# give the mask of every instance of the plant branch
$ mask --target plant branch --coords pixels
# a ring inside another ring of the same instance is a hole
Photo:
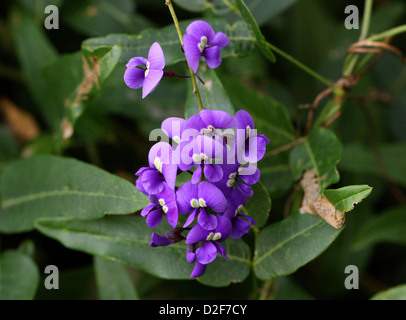
[[[171,0],[165,0],[165,3],[168,7],[175,25],[176,30],[181,44],[181,48],[183,48],[183,35],[181,30],[180,25],[173,7]],[[196,96],[199,108],[200,111],[204,109],[201,98],[199,90],[197,84],[195,74],[187,62],[189,70],[193,86],[193,90]]]

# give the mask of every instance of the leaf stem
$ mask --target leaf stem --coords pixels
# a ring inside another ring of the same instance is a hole
[[[183,47],[183,35],[181,30],[180,25],[173,7],[172,1],[170,0],[165,0],[165,3],[168,7],[175,25],[181,45],[182,49]],[[193,71],[189,65],[188,63],[188,66],[191,78],[193,85],[193,90],[196,96],[199,108],[199,112],[200,111],[204,109],[201,98],[199,90],[197,84],[196,77]]]

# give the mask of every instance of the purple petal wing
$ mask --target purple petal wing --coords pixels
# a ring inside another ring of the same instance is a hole
[[[202,166],[200,165],[198,165],[193,173],[191,180],[192,183],[195,184],[199,183],[200,180],[202,176]]]
[[[152,203],[148,204],[141,212],[141,216],[145,217],[145,216],[156,206]]]
[[[149,245],[152,247],[165,246],[167,246],[173,243],[174,241],[167,238],[159,235],[154,232],[151,236],[151,241]]]
[[[230,234],[232,229],[232,225],[231,221],[227,217],[219,215],[218,218],[218,224],[215,230],[215,233],[219,233],[221,234],[221,238],[215,241],[221,242],[225,241],[228,237]]]
[[[185,228],[189,226],[194,220],[197,213],[198,209],[194,209],[193,211],[188,217],[184,225],[183,224],[183,228]]]
[[[146,72],[144,70],[136,68],[139,65],[145,66],[147,62],[148,61],[144,58],[140,57],[135,57],[131,59],[130,60],[126,66],[127,68],[124,74],[124,80],[127,86],[133,89],[138,89],[142,87],[144,82],[145,77],[144,73]]]
[[[223,172],[221,167],[222,166],[218,165],[205,164],[204,169],[204,174],[207,179],[211,182],[217,182],[221,180],[223,176]]]
[[[210,231],[204,229],[200,224],[196,224],[189,232],[186,238],[185,244],[194,244],[204,240],[206,240],[207,236],[209,235]]]
[[[250,185],[252,185],[257,184],[260,178],[260,171],[256,166],[252,165],[246,165],[248,166],[244,166],[242,170],[239,173],[239,178],[247,184]]]
[[[179,141],[180,141],[182,134],[183,128],[186,121],[185,119],[176,117],[169,117],[162,122],[161,128],[166,135],[170,138],[175,140],[179,139]],[[177,143],[179,142],[174,141]]]
[[[217,242],[213,242],[213,243],[215,246],[217,251],[227,260],[226,252],[224,248],[218,243]]]
[[[235,123],[234,119],[231,115],[224,111],[218,110],[203,110],[199,112],[199,115],[206,128],[210,125],[217,129],[226,129],[234,127]]]
[[[196,261],[195,266],[190,276],[192,278],[196,278],[202,276],[205,272],[207,265],[201,264],[197,262]]]
[[[156,209],[158,210],[151,211],[148,215],[146,219],[146,223],[150,228],[154,228],[159,225],[162,220],[162,210],[160,209]]]
[[[166,181],[171,189],[174,190],[175,188],[177,174],[178,166],[175,164],[163,164],[162,167],[162,173]]]
[[[183,37],[184,44],[183,47],[186,58],[189,65],[195,74],[196,73],[199,65],[200,58],[202,54],[199,49],[198,46],[199,41],[194,37],[190,35],[186,34]]]
[[[150,48],[148,55],[148,62],[150,63],[149,68],[152,69],[162,70],[165,66],[165,59],[163,51],[161,47],[158,42],[154,42]]]
[[[204,241],[202,246],[197,249],[196,252],[196,261],[202,264],[208,264],[215,260],[217,256],[217,249],[215,245],[210,241]]]
[[[142,92],[142,97],[143,99],[155,89],[161,80],[164,74],[163,70],[156,69],[152,69],[150,68],[147,75],[144,80]]]
[[[212,69],[215,69],[220,66],[220,65],[222,61],[221,54],[221,50],[219,47],[215,46],[214,47],[210,47],[205,49],[203,55],[204,56],[208,67]]]
[[[251,129],[255,129],[254,122],[251,116],[247,111],[243,110],[238,110],[235,115],[236,123],[236,129],[241,129],[246,130],[246,129],[248,125]]]
[[[217,223],[217,218],[215,215],[206,213],[206,210],[202,209],[199,214],[198,218],[198,222],[201,227],[206,230],[213,230],[217,227],[218,221]]]
[[[162,175],[156,170],[151,170],[145,171],[142,176],[141,179],[142,184],[146,192],[150,194],[156,194],[162,191],[164,187],[164,180]]]
[[[222,32],[217,32],[217,33],[211,40],[209,44],[215,46],[219,46],[217,47],[222,48],[228,45],[229,44],[229,40],[227,36]]]

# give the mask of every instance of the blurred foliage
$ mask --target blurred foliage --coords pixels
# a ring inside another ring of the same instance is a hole
[[[176,34],[170,15],[163,1],[131,0],[16,0],[0,2],[0,176],[4,174],[3,189],[11,193],[19,188],[6,180],[22,157],[44,154],[76,158],[134,183],[134,173],[147,162],[146,155],[152,143],[148,138],[151,130],[159,127],[164,117],[190,115],[197,110],[189,81],[165,78],[147,100],[142,100],[140,92],[127,88],[123,81],[126,60],[135,54],[144,55],[156,36],[166,41],[171,70],[183,75],[187,71],[179,48],[170,41]],[[257,286],[267,291],[261,298],[288,299],[388,299],[405,297],[406,264],[406,67],[397,54],[388,51],[350,90],[342,105],[340,116],[326,129],[313,130],[306,142],[266,158],[260,165],[262,175],[259,193],[262,200],[258,205],[265,215],[257,217],[261,227],[267,224],[260,236],[275,244],[285,236],[291,242],[313,242],[317,252],[307,252],[295,268],[266,267],[257,274],[260,279],[281,276],[272,281],[258,281]],[[204,103],[214,109],[219,103],[229,111],[245,109],[253,114],[258,130],[271,138],[270,150],[277,150],[303,135],[310,104],[325,86],[280,56],[272,64],[262,53],[268,49],[267,40],[331,81],[341,78],[347,48],[359,38],[359,30],[346,30],[344,8],[350,4],[357,5],[362,15],[364,1],[334,0],[245,1],[262,33],[258,47],[241,17],[235,11],[241,1],[203,0],[195,1],[173,0],[183,29],[191,19],[205,18],[235,37],[219,70],[202,70],[201,77],[214,85],[214,93],[205,94],[202,87]],[[253,274],[248,267],[256,239],[253,233],[233,246],[235,261],[227,265],[221,260],[212,270],[230,270],[230,278],[207,276],[197,281],[168,279],[184,270],[174,268],[161,270],[159,265],[154,265],[145,274],[149,261],[140,257],[129,267],[90,255],[108,255],[119,261],[128,261],[126,249],[128,238],[147,239],[149,230],[142,230],[137,223],[110,217],[84,223],[66,218],[76,202],[65,199],[56,215],[66,217],[58,220],[38,220],[36,230],[32,230],[33,221],[27,221],[22,233],[9,233],[5,224],[0,225],[1,272],[12,272],[15,277],[28,277],[18,287],[2,282],[0,299],[11,286],[9,297],[17,299],[114,299],[252,299]],[[316,165],[327,178],[323,187],[341,187],[349,185],[368,185],[374,187],[373,194],[348,214],[346,228],[322,238],[326,227],[312,218],[295,215],[302,197],[296,183],[303,169],[311,167],[313,153],[317,155]],[[406,22],[406,3],[402,0],[375,0],[369,33],[378,33]],[[51,163],[45,172],[31,172],[29,167],[18,171],[20,185],[33,181],[45,190],[53,181]],[[34,118],[34,123],[24,122],[26,130],[38,125],[39,133],[28,137],[15,129],[23,117],[7,118],[6,107],[11,103]],[[56,294],[43,288],[45,265],[58,265],[60,272],[60,289]],[[60,18],[58,31],[44,29],[44,7],[50,4],[58,5]],[[360,272],[360,290],[348,290],[344,288],[345,266],[358,265]],[[278,252],[268,253],[269,247],[261,247],[253,268],[261,268],[260,258],[278,258]],[[406,55],[406,34],[392,38],[391,44]],[[297,236],[284,226],[283,218],[295,220]],[[328,100],[323,99],[315,112],[314,119],[319,117]],[[110,213],[130,213],[140,208],[126,208]],[[116,177],[108,175],[110,189],[117,185]],[[107,213],[105,207],[91,210],[95,215]],[[106,287],[106,280],[120,287],[122,291]],[[266,207],[271,196],[272,208],[268,219]],[[184,252],[174,245],[173,251],[183,258]],[[91,247],[86,232],[97,239]],[[110,227],[122,223],[121,234]],[[316,235],[310,240],[303,230]],[[170,265],[174,256],[163,257]],[[155,251],[157,256],[165,255],[166,251]]]

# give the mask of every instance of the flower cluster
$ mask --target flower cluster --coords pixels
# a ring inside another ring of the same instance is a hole
[[[148,154],[149,165],[137,171],[136,187],[150,198],[150,204],[140,212],[146,219],[147,225],[152,228],[156,227],[164,217],[173,229],[162,235],[152,233],[150,246],[166,246],[186,239],[186,261],[196,264],[190,277],[199,277],[204,273],[207,265],[213,261],[219,252],[226,259],[226,253],[221,243],[228,238],[240,238],[250,230],[250,224],[255,224],[253,218],[241,212],[248,198],[254,194],[251,186],[259,182],[260,172],[256,164],[264,155],[268,139],[265,135],[257,134],[253,120],[249,113],[241,109],[233,116],[221,110],[203,110],[187,120],[173,117],[163,121],[161,129],[172,143],[161,141],[152,146]],[[179,174],[188,174],[190,180],[178,186],[176,182]],[[186,237],[181,234],[188,231]]]
[[[165,246],[185,240],[187,262],[195,264],[191,274],[193,278],[203,275],[208,264],[215,260],[219,252],[226,259],[226,251],[221,244],[228,238],[239,238],[246,234],[255,222],[253,218],[241,212],[249,197],[253,196],[252,186],[259,181],[260,172],[256,164],[264,156],[268,139],[265,135],[257,134],[253,120],[249,113],[241,109],[233,116],[221,110],[201,110],[198,114],[186,119],[173,117],[163,120],[161,128],[166,138],[151,147],[148,156],[149,166],[140,168],[137,173],[136,187],[149,197],[150,203],[141,211],[141,215],[146,218],[146,224],[151,228],[155,228],[165,218],[172,229],[162,235],[152,233],[150,247]],[[195,21],[188,26],[183,37],[185,57],[191,70],[196,73],[202,56],[209,68],[217,68],[221,63],[221,49],[229,44],[229,38],[222,32],[215,33],[211,26],[203,21]],[[183,77],[165,69],[165,57],[161,47],[156,41],[150,48],[147,58],[135,57],[128,62],[124,78],[125,83],[131,88],[136,89],[142,88],[142,99],[155,89],[163,77]],[[179,183],[179,174],[188,175],[187,182]]]

